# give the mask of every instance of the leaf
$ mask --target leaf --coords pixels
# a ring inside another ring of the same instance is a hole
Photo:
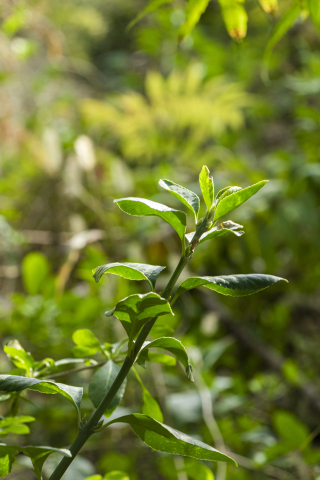
[[[308,0],[308,6],[311,19],[318,29],[320,32],[320,2],[317,0]]]
[[[27,374],[31,374],[33,371],[35,362],[32,355],[23,349],[20,344],[17,340],[14,340],[9,342],[4,348],[4,352],[8,355],[15,366],[27,372]]]
[[[96,371],[91,380],[89,384],[89,396],[94,406],[97,407],[105,396],[109,390],[120,370],[120,367],[111,360],[108,361],[108,362]],[[121,402],[125,392],[126,384],[127,380],[125,379],[120,388],[113,399],[105,413],[108,418],[117,407]]]
[[[246,35],[247,31],[247,27],[248,17],[245,9],[243,5],[244,0],[219,0],[222,16],[227,30],[229,34],[234,40],[241,41]]]
[[[118,275],[127,279],[134,280],[147,280],[151,287],[152,291],[154,291],[157,278],[161,271],[166,268],[166,267],[135,263],[112,263],[99,266],[95,271],[93,276],[96,282],[99,281],[103,274],[108,273]]]
[[[197,222],[197,219],[200,207],[200,200],[198,196],[193,192],[169,180],[160,180],[159,185],[168,191],[177,198],[187,207],[194,213]]]
[[[8,375],[0,375],[0,391],[13,392],[18,392],[27,388],[31,390],[35,390],[43,393],[52,394],[59,393],[70,401],[75,407],[77,411],[79,419],[81,419],[80,410],[80,405],[83,393],[83,389],[79,387],[75,387],[53,382],[49,380],[42,380],[20,376]]]
[[[184,212],[170,208],[162,204],[145,199],[133,197],[129,197],[113,201],[117,203],[120,209],[126,213],[135,216],[158,216],[171,225],[177,232],[182,242],[184,242],[184,238],[186,227],[186,215]]]
[[[183,365],[186,370],[189,379],[193,381],[192,370],[191,366],[189,364],[189,358],[187,352],[185,348],[180,341],[175,338],[171,337],[164,337],[157,339],[150,342],[145,342],[140,352],[139,357],[140,361],[143,361],[144,357],[150,348],[158,348],[167,350],[177,357]]]
[[[89,356],[93,355],[97,353],[97,351],[102,350],[98,338],[94,335],[92,331],[88,329],[79,329],[74,332],[72,336],[73,341],[78,345],[73,348],[73,353],[77,356]]]
[[[253,185],[235,192],[222,199],[218,204],[215,212],[214,221],[217,221],[221,217],[226,214],[238,207],[250,198],[262,188],[269,181],[263,180]]]
[[[119,471],[114,471],[110,472],[103,477],[103,480],[130,480],[128,475],[126,473]]]
[[[179,32],[179,37],[183,39],[186,36],[191,33],[196,24],[198,23],[201,16],[206,9],[210,0],[188,0],[186,11],[186,16],[184,24],[180,27]]]
[[[173,314],[170,305],[166,299],[161,298],[157,293],[150,293],[144,294],[134,294],[122,300],[111,310],[105,313],[106,316],[115,315],[120,320],[128,335],[129,339],[133,340],[141,328],[150,318],[168,314]]]
[[[42,480],[42,468],[45,461],[51,453],[56,452],[66,457],[73,457],[70,451],[66,449],[62,449],[58,448],[43,446],[38,447],[36,446],[29,446],[25,447],[15,447],[31,459],[35,472],[38,478],[38,480]]]
[[[22,424],[32,422],[36,419],[34,417],[26,416],[18,416],[16,417],[7,417],[1,420],[0,421],[0,436],[5,436],[10,433],[17,434],[29,434],[30,432],[29,428],[25,425]]]
[[[50,269],[48,260],[44,255],[38,252],[31,252],[24,257],[22,264],[22,277],[24,286],[28,294],[34,295],[38,293],[43,285],[45,280],[49,274]]]
[[[211,470],[205,465],[199,462],[197,462],[192,459],[191,461],[185,462],[186,463],[184,468],[179,471],[185,471],[188,476],[189,477],[195,480],[214,480],[214,476]]]
[[[309,435],[309,429],[298,419],[294,415],[289,412],[283,411],[276,411],[273,416],[273,425],[277,433],[281,438],[286,445],[291,449],[298,449],[305,442]]]
[[[213,180],[211,176],[210,178],[209,171],[209,170],[207,166],[203,166],[199,176],[199,182],[203,197],[207,207],[207,211],[210,211],[211,208],[213,203],[214,195],[214,191]]]
[[[155,419],[160,422],[163,422],[163,416],[160,407],[158,403],[152,396],[148,390],[144,385],[140,377],[135,369],[133,370],[138,381],[142,389],[143,395],[143,402],[142,413],[146,415],[151,416]]]
[[[278,0],[259,0],[259,2],[261,6],[265,12],[270,14],[273,15],[277,12],[278,8]]]
[[[252,274],[242,275],[238,275],[207,277],[191,277],[183,282],[178,289],[175,296],[175,299],[186,291],[198,287],[203,286],[224,295],[235,296],[244,296],[252,294],[267,288],[275,283],[279,281],[284,281],[288,283],[288,281],[279,277],[269,275],[257,274]]]
[[[176,364],[176,359],[173,357],[168,355],[162,354],[155,352],[149,352],[148,355],[148,359],[150,362],[157,363],[167,366],[175,366]]]
[[[161,6],[172,2],[174,0],[150,0],[147,6],[130,22],[127,28],[130,29],[139,21],[145,16],[149,13],[155,10]]]
[[[0,478],[3,478],[11,472],[12,465],[14,461],[15,457],[18,453],[18,451],[12,446],[8,446],[4,444],[0,444]]]
[[[241,237],[244,233],[244,231],[238,231],[239,228],[243,228],[243,226],[235,223],[229,220],[220,224],[219,226],[213,228],[201,235],[200,239],[199,244],[205,241],[210,240],[216,237],[223,236],[228,233],[232,233],[237,236]],[[191,242],[194,236],[195,232],[191,232],[193,233],[186,234],[186,239],[187,237],[188,242]]]
[[[237,465],[235,461],[231,458],[208,445],[157,421],[151,417],[141,414],[131,414],[115,419],[106,425],[117,423],[126,423],[130,425],[134,432],[138,435],[140,439],[150,447],[155,450],[173,454],[182,455],[209,461],[223,461]]]

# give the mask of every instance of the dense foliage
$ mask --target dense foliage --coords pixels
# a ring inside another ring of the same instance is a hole
[[[93,267],[112,263],[115,269],[123,262],[166,266],[157,281],[157,291],[163,290],[180,256],[179,238],[167,224],[154,217],[134,219],[127,217],[112,203],[114,198],[138,196],[180,210],[178,198],[168,196],[175,182],[201,195],[196,176],[205,163],[214,175],[216,193],[228,185],[253,185],[268,177],[269,182],[258,194],[233,213],[232,220],[243,226],[244,234],[230,223],[231,234],[223,237],[215,231],[197,247],[197,252],[180,279],[188,291],[188,277],[220,278],[232,274],[262,273],[290,279],[251,297],[220,296],[206,288],[184,293],[174,304],[175,316],[162,315],[153,328],[150,340],[175,336],[180,341],[184,370],[191,362],[195,379],[192,385],[183,371],[177,374],[175,357],[160,349],[141,352],[140,365],[128,378],[125,397],[111,418],[149,412],[157,420],[217,448],[235,459],[239,466],[196,461],[150,451],[123,423],[93,435],[63,478],[150,479],[184,480],[192,478],[239,480],[276,478],[315,479],[320,477],[319,415],[319,299],[319,102],[320,82],[317,2],[279,2],[279,12],[269,16],[255,0],[246,2],[248,33],[239,44],[227,36],[225,2],[214,3],[202,2],[198,26],[187,31],[191,2],[165,2],[128,29],[129,24],[147,4],[130,0],[45,2],[38,0],[1,3],[1,67],[0,254],[0,307],[2,344],[1,373],[23,377],[26,389],[18,396],[1,395],[1,434],[11,450],[0,447],[0,473],[4,475],[6,466],[16,459],[9,478],[36,478],[30,468],[32,460],[36,473],[54,448],[61,448],[44,462],[43,475],[47,478],[77,435],[78,388],[85,387],[80,411],[89,418],[95,403],[98,366],[112,358],[117,366],[125,334],[120,322],[102,315],[128,296],[149,292],[156,278],[147,270],[132,275],[144,275],[148,281],[136,283],[109,274],[97,284],[91,275]],[[208,281],[207,286],[215,290],[220,281]],[[158,178],[172,181],[157,187]],[[43,452],[32,446],[51,445]],[[190,214],[188,233],[193,230]]]

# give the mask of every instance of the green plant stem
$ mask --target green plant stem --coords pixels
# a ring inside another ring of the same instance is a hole
[[[134,363],[141,348],[158,317],[153,317],[143,327],[139,334],[135,343],[135,347],[131,357],[126,357],[122,366],[118,374],[108,392],[87,423],[81,428],[77,437],[70,448],[72,458],[64,457],[51,475],[49,480],[60,480],[65,472],[79,452],[82,447],[93,433],[95,428],[109,405],[118,391]],[[192,252],[191,251],[182,256],[165,289],[162,294],[162,298],[169,299],[172,291],[181,273],[192,256]]]

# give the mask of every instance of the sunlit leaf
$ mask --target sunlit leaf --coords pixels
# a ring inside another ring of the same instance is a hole
[[[179,30],[179,37],[182,38],[191,33],[196,24],[198,23],[201,16],[206,9],[210,0],[188,0],[186,11],[186,16],[185,21]]]
[[[31,354],[25,351],[17,340],[13,340],[7,343],[4,347],[4,352],[9,356],[11,360],[17,368],[24,370],[29,374],[33,371],[34,366],[35,362]]]
[[[186,215],[185,213],[168,207],[162,204],[151,201],[146,199],[133,197],[129,197],[113,201],[124,211],[124,212],[134,216],[158,216],[171,225],[176,231],[183,243],[186,227]]]
[[[150,447],[155,450],[173,454],[188,456],[203,460],[214,461],[222,461],[237,465],[235,461],[230,457],[222,453],[208,445],[155,420],[148,416],[140,414],[132,414],[121,417],[109,422],[109,425],[116,423],[126,423],[130,425],[134,432],[138,435],[140,439]]]
[[[214,191],[213,180],[210,174],[208,167],[204,165],[200,173],[199,178],[200,187],[202,192],[203,198],[206,204],[208,212],[211,208],[213,203],[214,195]]]
[[[13,446],[9,446],[4,444],[0,444],[0,478],[3,478],[11,472],[12,465],[14,461],[15,457],[18,453],[18,451]]]
[[[161,271],[166,268],[166,267],[135,263],[113,263],[109,264],[102,265],[96,268],[94,274],[95,281],[98,282],[104,273],[108,273],[118,275],[127,279],[134,280],[147,280],[150,285],[151,289],[154,291],[157,278]]]
[[[219,0],[222,16],[227,30],[230,36],[237,41],[241,41],[245,37],[247,32],[247,28],[248,16],[245,9],[243,5],[244,0]]]
[[[96,336],[88,329],[81,329],[74,332],[72,336],[73,341],[77,346],[73,348],[73,353],[77,356],[90,356],[96,354],[101,348],[100,343]]]
[[[278,0],[259,0],[259,2],[265,12],[273,15],[277,12],[278,8]]]
[[[91,380],[89,384],[89,396],[91,400],[95,407],[98,407],[113,383],[120,370],[120,367],[112,361],[110,359],[108,362],[96,371]],[[106,416],[110,416],[117,407],[121,402],[125,392],[126,384],[126,379],[125,379],[118,391],[109,405],[105,413]]]
[[[34,295],[38,293],[43,285],[44,281],[48,275],[50,270],[49,263],[46,257],[42,254],[38,252],[31,252],[24,257],[22,264],[22,277],[25,289],[29,294]]]
[[[213,228],[201,235],[199,243],[203,243],[205,241],[213,239],[213,238],[223,236],[228,233],[232,233],[237,236],[242,236],[245,232],[237,230],[244,227],[231,221],[227,221],[222,223],[218,226]],[[194,236],[195,232],[191,232],[193,233],[186,234],[186,237],[189,242],[191,242]]]
[[[169,180],[160,180],[159,185],[168,191],[177,198],[194,213],[197,222],[197,217],[199,212],[200,206],[200,200],[198,196],[193,192]]]

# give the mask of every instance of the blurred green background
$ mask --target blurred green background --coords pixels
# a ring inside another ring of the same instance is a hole
[[[103,312],[127,294],[147,291],[146,285],[108,276],[95,285],[91,269],[103,263],[122,261],[149,263],[168,267],[158,280],[158,288],[163,288],[180,255],[179,238],[168,225],[154,218],[128,218],[113,203],[114,197],[141,196],[175,207],[179,204],[156,185],[160,178],[168,178],[200,193],[197,174],[205,163],[213,174],[216,191],[228,185],[246,186],[266,178],[271,182],[229,218],[244,225],[245,236],[238,238],[228,236],[200,245],[184,276],[266,272],[289,280],[255,296],[240,298],[224,297],[198,290],[186,294],[175,304],[175,318],[161,317],[152,336],[175,334],[189,350],[199,381],[191,385],[181,369],[153,364],[137,370],[165,413],[163,422],[228,452],[240,463],[238,468],[207,463],[217,480],[320,479],[320,345],[320,239],[320,110],[320,48],[318,32],[310,20],[298,20],[272,52],[267,75],[262,60],[266,43],[277,20],[264,12],[257,0],[245,2],[249,20],[247,37],[239,44],[229,37],[222,20],[218,3],[211,2],[194,31],[179,44],[177,30],[184,20],[184,2],[177,1],[153,12],[128,31],[127,26],[146,4],[143,0],[52,0],[1,1],[0,62],[0,333],[2,345],[15,338],[37,359],[72,357],[72,333],[79,328],[89,328],[104,342],[117,342],[126,336],[114,318],[105,318]],[[150,451],[126,426],[98,433],[88,442],[64,478],[81,480],[95,473],[104,474],[112,470],[124,470],[132,480],[211,480],[194,462]],[[20,411],[37,418],[28,436],[10,439],[25,444],[63,446],[71,444],[77,433],[76,415],[65,399],[30,392]],[[131,374],[121,410],[141,413],[142,390]],[[93,370],[61,377],[59,381],[86,388],[82,411],[93,411],[86,389]],[[8,478],[34,479],[21,457]],[[1,374],[13,368],[1,350],[0,359]],[[8,414],[8,402],[0,403],[0,415]],[[50,472],[55,459],[46,461],[46,472]],[[279,11],[285,11],[290,2],[282,0]]]

